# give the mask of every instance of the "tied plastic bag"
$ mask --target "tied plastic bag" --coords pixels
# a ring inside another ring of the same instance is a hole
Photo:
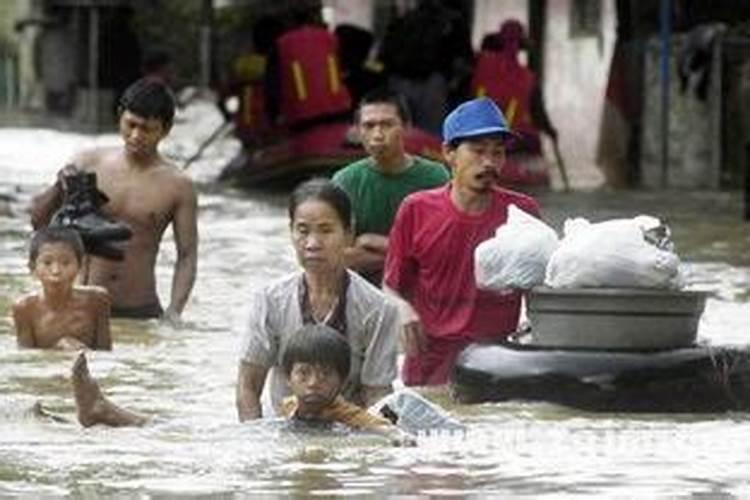
[[[498,292],[505,292],[511,289],[529,289],[544,282],[547,261],[558,245],[558,237],[554,230],[535,217],[526,213],[514,205],[509,205],[507,222],[498,228],[494,237],[479,244],[474,253],[475,277],[478,288]]]
[[[564,223],[564,237],[548,262],[545,280],[547,286],[559,288],[592,287],[622,287],[680,289],[683,284],[679,258],[674,252],[667,227],[654,217],[641,215],[632,219],[616,219],[594,224],[583,218],[569,219]]]

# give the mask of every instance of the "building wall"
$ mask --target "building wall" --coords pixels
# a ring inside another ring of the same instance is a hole
[[[373,23],[373,5],[372,0],[323,0],[324,8],[327,12],[331,12],[329,21],[331,25],[350,24],[368,29],[372,29]]]
[[[591,187],[601,184],[603,177],[595,163],[595,157],[610,62],[613,50],[615,37],[616,16],[614,0],[601,0],[601,16],[600,37],[570,38],[571,7],[574,0],[549,0],[547,6],[546,41],[544,59],[544,91],[547,107],[552,121],[559,131],[560,148],[571,174],[571,180],[574,186]]]
[[[475,0],[474,5],[474,24],[472,28],[472,41],[475,48],[479,48],[483,36],[489,33],[497,31],[501,23],[507,19],[512,18],[517,19],[528,27],[527,6],[527,0],[504,0],[500,2],[496,0]]]
[[[13,40],[17,48],[18,94],[18,104],[25,109],[41,109],[43,105],[41,84],[34,66],[34,58],[35,42],[41,31],[39,25],[30,25],[18,32],[13,31]],[[8,21],[12,26],[19,20],[31,18],[41,18],[42,6],[42,0],[12,0],[4,3],[13,4]]]

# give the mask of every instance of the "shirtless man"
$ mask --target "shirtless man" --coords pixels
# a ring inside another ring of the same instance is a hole
[[[81,267],[84,255],[83,242],[74,230],[63,228],[39,230],[33,237],[30,245],[29,268],[41,284],[42,290],[19,299],[11,307],[18,345],[22,347],[73,350],[84,348],[110,350],[112,345],[109,327],[110,299],[107,291],[99,287],[80,287],[73,285]]]
[[[32,200],[31,216],[33,228],[45,226],[64,199],[65,176],[80,171],[97,173],[98,187],[110,200],[101,208],[104,214],[127,224],[134,234],[125,244],[124,261],[118,262],[91,256],[83,282],[106,287],[113,299],[112,316],[146,318],[165,316],[168,321],[178,322],[195,281],[197,262],[197,225],[196,216],[197,198],[191,179],[158,153],[158,144],[170,131],[174,114],[174,98],[164,83],[151,79],[141,79],[132,84],[124,93],[120,103],[119,128],[124,145],[110,148],[99,148],[82,152],[73,159],[72,165],[61,170],[57,182]],[[155,265],[162,236],[170,223],[173,228],[177,254],[172,282],[170,302],[164,313],[156,292]]]

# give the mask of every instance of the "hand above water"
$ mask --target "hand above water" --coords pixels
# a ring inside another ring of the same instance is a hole
[[[61,187],[65,190],[67,187],[65,177],[73,176],[80,173],[81,169],[74,164],[71,163],[66,165],[58,171],[57,176],[57,181]]]

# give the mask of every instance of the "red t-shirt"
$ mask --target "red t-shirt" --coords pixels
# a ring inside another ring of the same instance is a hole
[[[479,243],[492,237],[498,227],[506,222],[508,205],[512,204],[532,215],[539,216],[539,204],[531,197],[511,191],[497,188],[493,193],[490,207],[481,214],[467,214],[459,210],[450,198],[451,184],[443,187],[411,194],[402,202],[389,235],[388,252],[385,265],[384,283],[407,299],[418,313],[427,335],[448,340],[470,340],[492,336],[504,336],[516,330],[520,311],[521,294],[516,292],[505,295],[477,290],[474,274],[474,251]]]

